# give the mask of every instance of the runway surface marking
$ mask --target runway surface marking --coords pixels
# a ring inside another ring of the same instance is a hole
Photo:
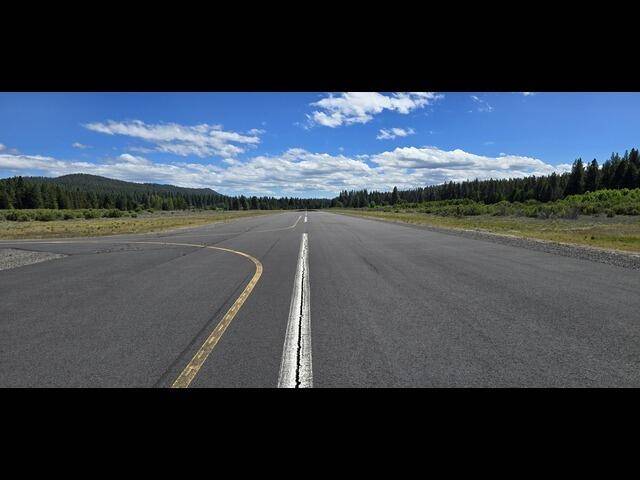
[[[297,225],[300,220],[301,220],[302,216],[300,215],[297,219],[295,223],[290,226],[272,229],[260,230],[247,230],[239,232],[211,233],[206,233],[207,237],[208,236],[241,235],[247,233],[261,233],[281,231],[285,230],[294,229]],[[180,234],[187,235],[197,235],[199,232],[188,232]],[[157,233],[162,233],[161,231]]]
[[[252,261],[255,265],[256,269],[253,276],[242,292],[194,356],[171,386],[171,388],[187,388],[196,376],[209,355],[216,345],[235,316],[251,293],[261,276],[262,275],[263,267],[260,261],[254,257],[244,252],[222,247],[185,243],[142,241],[112,241],[108,243],[133,244],[142,244],[172,246],[184,246],[224,251],[242,256]],[[15,243],[58,244],[73,243],[105,243],[107,242],[93,241],[88,240],[86,241],[60,241],[16,242]]]
[[[312,388],[312,363],[310,317],[310,298],[308,252],[308,234],[303,232],[302,236],[291,302],[278,383],[278,388]]]
[[[240,295],[194,356],[171,386],[173,388],[187,388],[196,376],[202,366],[246,300],[251,293],[261,276],[263,269],[261,262],[253,256],[239,251],[221,247],[207,246],[207,248],[225,251],[246,257],[254,263],[256,268],[254,275]]]
[[[302,217],[301,215],[300,215],[294,224],[290,226],[281,228],[264,230],[252,231],[246,232],[249,233],[258,233],[271,232],[284,230],[293,229],[295,228]]]

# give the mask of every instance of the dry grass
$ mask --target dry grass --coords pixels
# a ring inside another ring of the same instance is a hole
[[[228,222],[235,219],[275,213],[271,211],[199,211],[197,212],[161,212],[141,215],[136,218],[127,217],[117,218],[79,219],[70,220],[17,222],[15,221],[0,221],[0,239],[34,239],[97,236],[120,234],[143,233],[163,231],[181,227],[192,227],[221,222]]]
[[[485,215],[458,217],[445,217],[415,212],[390,212],[359,210],[334,210],[339,213],[419,225],[429,225],[447,228],[477,230],[501,234],[512,235],[529,238],[584,245],[602,248],[640,253],[640,217],[634,216],[598,217],[582,216],[575,220],[565,219],[539,219],[513,216],[501,217]]]

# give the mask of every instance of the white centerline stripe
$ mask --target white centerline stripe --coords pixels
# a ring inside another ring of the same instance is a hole
[[[308,240],[307,233],[303,233],[301,243],[291,302],[278,383],[278,388],[312,388],[312,365],[310,319],[310,298],[308,256]]]

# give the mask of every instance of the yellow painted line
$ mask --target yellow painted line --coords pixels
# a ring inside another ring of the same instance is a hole
[[[263,267],[260,261],[254,257],[246,253],[228,248],[213,246],[205,246],[196,244],[165,242],[150,242],[128,242],[128,243],[182,246],[187,246],[224,251],[242,256],[252,261],[255,265],[256,269],[253,276],[242,292],[194,356],[171,386],[171,388],[187,388],[196,376],[206,360],[215,347],[227,328],[231,323],[237,313],[253,290],[258,281],[262,275]]]
[[[194,356],[171,386],[171,388],[187,388],[196,376],[209,355],[213,350],[229,325],[255,287],[262,274],[263,268],[261,262],[251,255],[235,250],[221,247],[207,246],[206,248],[224,251],[240,255],[252,261],[255,265],[256,269],[253,276],[240,295],[215,328]]]
[[[252,291],[262,275],[263,267],[260,261],[256,258],[246,253],[228,248],[185,243],[140,241],[112,241],[111,243],[136,244],[166,245],[171,246],[185,246],[210,249],[224,251],[242,256],[252,261],[255,265],[256,269],[253,276],[242,292],[194,356],[171,386],[171,388],[187,388],[196,376],[209,355],[213,350],[225,331]],[[96,241],[81,241],[49,241],[27,242],[30,243],[51,244],[74,243],[104,243]],[[22,243],[18,241],[14,243]]]
[[[286,230],[293,229],[297,226],[298,222],[301,220],[302,216],[299,216],[295,223],[292,225],[285,227],[273,229],[251,231],[251,230],[240,232],[213,233],[206,235],[228,235],[250,233],[262,233],[280,231]]]
[[[293,225],[286,227],[276,229],[264,230],[260,230],[251,232],[251,231],[247,233],[258,233],[271,232],[284,230],[293,229],[295,228],[302,217],[303,216],[299,216],[295,223]]]

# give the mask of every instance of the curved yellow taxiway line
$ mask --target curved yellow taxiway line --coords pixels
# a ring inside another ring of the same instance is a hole
[[[256,285],[262,274],[263,266],[258,259],[246,253],[228,248],[198,244],[163,242],[139,241],[122,241],[72,240],[67,241],[63,240],[21,242],[19,240],[15,242],[6,241],[6,244],[30,243],[41,244],[98,243],[144,244],[174,246],[186,246],[224,251],[245,257],[253,262],[256,268],[253,276],[242,292],[194,356],[171,386],[171,388],[187,388],[196,376],[209,355],[216,345],[225,331]]]

